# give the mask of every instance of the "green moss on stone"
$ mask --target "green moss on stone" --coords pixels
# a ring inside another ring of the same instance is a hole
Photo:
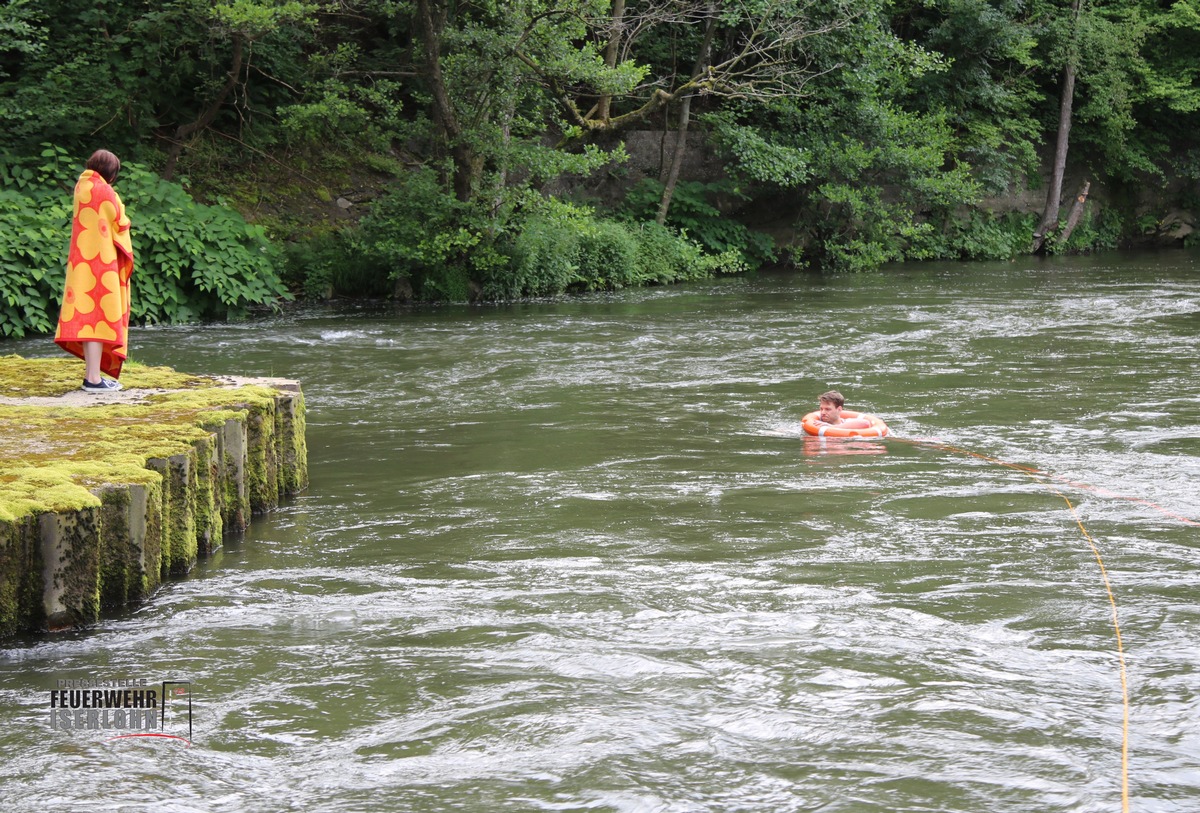
[[[199,555],[206,556],[219,547],[222,541],[222,490],[218,485],[220,475],[216,455],[218,442],[216,434],[209,434],[195,444],[195,468],[193,473],[192,508],[195,525],[195,535]]]
[[[28,516],[14,522],[0,522],[0,636],[9,636],[22,630],[41,627],[44,617],[44,609],[42,601],[42,566],[37,517]]]
[[[167,492],[170,505],[169,536],[170,540],[169,573],[176,575],[186,574],[196,562],[198,554],[192,485],[195,463],[195,454],[193,449],[185,453],[173,456],[167,460]]]
[[[67,628],[91,623],[98,619],[100,604],[100,561],[99,506],[66,513],[42,514],[39,518],[42,553],[44,594],[43,598],[47,622],[51,629]]]
[[[129,599],[131,582],[139,576],[131,547],[132,530],[130,512],[131,502],[129,486],[108,486],[100,490],[101,503],[99,528],[100,550],[100,602],[103,607],[114,607],[124,605]]]
[[[235,385],[219,379],[182,374],[169,369],[127,364],[121,382],[138,397],[75,403],[82,363],[71,358],[30,360],[0,356],[0,637],[41,625],[74,625],[96,619],[100,605],[113,606],[145,598],[168,573],[185,573],[200,553],[207,554],[220,545],[226,531],[244,529],[250,512],[273,508],[281,496],[298,492],[308,484],[302,395],[263,385]]]
[[[25,398],[32,397],[56,397],[79,389],[83,378],[83,362],[68,356],[49,359],[28,359],[15,355],[0,356],[0,396]],[[212,386],[211,379],[178,372],[166,367],[151,367],[127,360],[122,371],[122,382],[127,388],[173,390]]]
[[[275,443],[275,404],[273,400],[260,408],[251,407],[247,422],[249,448],[248,453],[247,489],[252,512],[261,513],[276,507],[279,495],[277,450]]]
[[[144,598],[160,585],[162,578],[163,542],[164,538],[163,507],[163,482],[159,479],[154,482],[146,484],[143,500],[145,505],[144,521],[145,531],[141,549],[141,575],[140,592],[135,598]]]
[[[0,522],[39,511],[69,511],[100,504],[91,489],[108,483],[147,482],[146,460],[188,453],[196,443],[211,434],[206,426],[220,425],[231,418],[245,421],[249,411],[272,412],[275,391],[261,386],[230,388],[212,386],[192,390],[151,395],[144,404],[117,404],[82,407],[0,405]]]
[[[219,452],[221,460],[223,500],[224,531],[235,532],[243,530],[247,525],[250,514],[250,508],[244,473],[246,461],[243,451],[247,442],[247,436],[245,424],[239,421],[229,421],[224,426],[219,435],[221,439]]]
[[[297,493],[307,488],[308,481],[305,413],[303,395],[297,392],[294,397],[278,399],[276,414],[276,435],[280,469],[279,474],[279,481],[281,496]]]

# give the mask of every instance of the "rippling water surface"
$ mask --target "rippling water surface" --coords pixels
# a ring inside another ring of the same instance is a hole
[[[304,383],[312,488],[140,608],[81,632],[9,642],[0,653],[0,807],[7,811],[807,811],[823,813],[1121,811],[1124,712],[1121,661],[1100,561],[1112,583],[1127,667],[1129,808],[1160,813],[1200,811],[1200,256],[1175,253],[976,266],[936,265],[854,277],[764,276],[550,303],[405,312],[347,307],[299,312],[267,323],[134,330],[134,358],[196,372],[283,375]],[[48,695],[57,680],[121,677],[191,680],[194,742],[106,739],[48,727]],[[889,422],[895,436],[883,441],[819,441],[802,438],[800,419],[830,387]],[[0,344],[0,354],[53,355],[45,340]]]

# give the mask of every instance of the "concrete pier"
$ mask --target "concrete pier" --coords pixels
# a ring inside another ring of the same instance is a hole
[[[104,611],[146,601],[165,578],[186,574],[199,559],[218,549],[226,536],[244,530],[253,515],[278,507],[280,500],[305,490],[308,482],[303,395],[297,382],[281,379],[252,379],[188,375],[165,368],[126,366],[120,393],[96,394],[78,391],[81,363],[72,359],[29,359],[0,356],[0,639],[24,632],[66,629],[96,622]]]

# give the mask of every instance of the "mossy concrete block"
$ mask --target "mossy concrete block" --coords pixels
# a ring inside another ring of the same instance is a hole
[[[159,587],[162,581],[163,565],[163,551],[166,527],[163,518],[164,486],[161,480],[131,486],[131,510],[137,511],[139,507],[144,508],[145,535],[140,548],[140,561],[142,577],[139,594],[131,595],[131,599],[139,601],[146,599]]]
[[[223,490],[220,486],[217,458],[217,436],[213,434],[194,442],[195,464],[191,493],[193,498],[192,508],[195,525],[195,534],[198,556],[207,556],[221,547],[223,536],[223,519],[221,513]]]
[[[304,398],[297,383],[278,379],[242,379],[189,376],[171,370],[127,364],[121,393],[98,395],[78,391],[78,361],[70,359],[30,359],[0,357],[0,638],[24,631],[75,626],[96,621],[102,608],[123,606],[147,599],[166,577],[186,574],[201,556],[211,555],[231,534],[244,530],[252,514],[270,510],[308,486],[308,453],[305,441]]]
[[[218,476],[223,524],[223,532],[236,533],[243,531],[248,525],[251,513],[247,481],[248,433],[245,419],[229,418],[216,430],[217,444],[216,458],[218,465]]]
[[[99,618],[100,596],[100,507],[88,507],[69,513],[46,513],[39,517],[43,587],[42,597],[44,617],[49,630],[69,628],[94,622]]]
[[[263,402],[247,404],[248,458],[247,482],[252,513],[264,513],[278,506],[280,493],[279,476],[279,457],[276,442],[276,401],[272,399]]]
[[[27,516],[10,522],[0,522],[0,637],[7,637],[22,631],[42,627],[44,622],[44,608],[41,601],[42,589],[41,546],[38,517]]]
[[[303,395],[298,391],[293,394],[281,393],[276,399],[276,420],[275,435],[279,474],[278,481],[280,498],[303,491],[308,487],[305,411]]]
[[[125,605],[129,600],[132,583],[140,577],[140,556],[136,549],[135,536],[144,536],[144,516],[135,516],[132,507],[129,487],[124,485],[106,485],[97,490],[102,503],[99,512],[100,570],[100,602],[102,607],[117,607]]]
[[[162,575],[184,575],[195,565],[198,553],[197,528],[195,516],[194,476],[196,455],[194,449],[166,458],[152,458],[147,461],[147,467],[159,473],[163,480],[162,498],[163,534]]]
[[[115,608],[139,602],[148,597],[161,582],[161,548],[162,544],[161,505],[161,487],[147,484],[106,485],[100,489],[101,608]]]

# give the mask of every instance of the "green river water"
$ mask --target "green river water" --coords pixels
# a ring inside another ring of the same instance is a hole
[[[974,265],[918,265],[858,276],[768,275],[503,307],[447,307],[408,311],[340,304],[247,324],[133,329],[133,358],[195,372],[298,378],[307,396],[311,488],[139,608],[86,630],[0,644],[0,811],[90,811],[515,811],[945,813],[1122,812],[1125,777],[1130,811],[1196,813],[1200,798],[1200,253],[1175,252]],[[49,696],[59,680],[190,680],[191,742],[50,729]],[[830,387],[888,422],[894,435],[878,442],[805,439],[799,420]],[[0,343],[0,354],[55,355],[47,338]]]

